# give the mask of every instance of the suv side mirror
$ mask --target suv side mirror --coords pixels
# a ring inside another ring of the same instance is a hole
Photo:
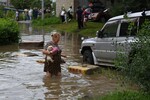
[[[103,38],[104,36],[102,32],[103,31],[98,31],[97,30],[96,35],[98,38]]]

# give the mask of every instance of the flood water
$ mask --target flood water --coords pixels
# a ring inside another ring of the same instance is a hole
[[[52,77],[51,79],[47,78],[44,78],[45,74],[43,71],[43,64],[37,63],[36,61],[44,58],[44,56],[41,52],[41,49],[34,48],[30,49],[21,48],[17,45],[0,46],[0,100],[76,100],[79,98],[86,96],[98,95],[102,95],[111,91],[113,91],[117,89],[119,85],[117,81],[109,78],[101,74],[91,75],[84,75],[80,74],[72,73],[68,71],[67,67],[71,65],[80,65],[82,62],[82,58],[80,54],[79,55],[79,50],[81,42],[80,38],[81,38],[78,34],[62,33],[62,37],[60,43],[60,47],[62,48],[63,52],[63,53],[67,55],[66,62],[66,63],[62,65],[62,75],[60,78],[56,77]],[[34,41],[41,41],[44,39],[45,43],[51,39],[50,36],[50,32],[42,31],[37,29],[33,29],[30,24],[20,24],[21,29],[20,32],[22,35],[22,41],[27,40]],[[37,55],[39,56],[33,56],[29,57],[23,54],[27,52],[33,53]]]

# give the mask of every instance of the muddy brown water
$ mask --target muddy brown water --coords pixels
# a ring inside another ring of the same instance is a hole
[[[77,34],[63,33],[61,38],[60,45],[63,51],[63,53],[67,55],[66,62],[66,63],[62,65],[62,75],[60,78],[56,77],[52,77],[51,79],[47,78],[45,78],[45,74],[43,71],[43,64],[40,64],[36,62],[36,60],[43,59],[44,55],[41,53],[41,49],[37,49],[31,48],[33,49],[27,49],[21,48],[17,45],[0,46],[0,100],[76,100],[79,98],[86,96],[100,95],[103,94],[113,91],[117,89],[119,85],[117,81],[114,79],[109,78],[101,74],[91,75],[85,75],[68,72],[67,67],[71,65],[77,65],[82,63],[82,58],[80,54],[79,55],[79,50],[81,42],[81,37]],[[41,41],[43,38],[43,33],[41,33],[41,30],[35,29],[31,29],[33,28],[29,25],[25,24],[20,24],[21,28],[20,34],[21,32],[22,36],[22,40],[37,40]],[[51,39],[50,36],[50,32],[44,32],[44,39],[45,43]],[[37,56],[33,56],[29,57],[24,55],[25,52],[28,52],[33,53],[39,55]]]

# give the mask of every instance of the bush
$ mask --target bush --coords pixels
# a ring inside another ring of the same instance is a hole
[[[141,89],[147,92],[150,92],[150,61],[150,32],[149,34],[150,30],[150,22],[148,21],[146,21],[142,26],[138,33],[137,34],[138,40],[137,38],[136,42],[132,43],[131,47],[133,51],[132,54],[131,58],[126,60],[127,56],[126,55],[122,55],[118,58],[117,62],[118,64],[117,66],[122,68],[121,71],[122,73],[123,71],[123,75],[125,75],[127,79],[133,80],[135,82],[141,87]],[[129,61],[130,59],[130,63]]]
[[[3,18],[4,16],[4,10],[3,12],[4,6],[1,6],[0,4],[0,18]]]
[[[51,14],[50,13],[46,13],[44,16],[44,18],[50,18],[51,16]]]
[[[15,19],[15,11],[11,10],[8,10],[6,13],[5,17],[7,18],[14,19]]]
[[[20,12],[19,15],[19,20],[25,20],[25,16],[24,12]]]
[[[116,3],[112,8],[110,12],[111,16],[115,16],[123,14],[125,11],[124,12],[124,7],[123,3],[117,3],[116,1]]]
[[[13,20],[0,18],[0,45],[6,44],[17,43],[19,42],[19,30],[18,23],[17,23],[14,21]]]

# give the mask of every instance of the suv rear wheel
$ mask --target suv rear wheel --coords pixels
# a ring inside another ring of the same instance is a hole
[[[92,64],[94,64],[92,53],[90,50],[85,50],[83,54],[83,63]]]

